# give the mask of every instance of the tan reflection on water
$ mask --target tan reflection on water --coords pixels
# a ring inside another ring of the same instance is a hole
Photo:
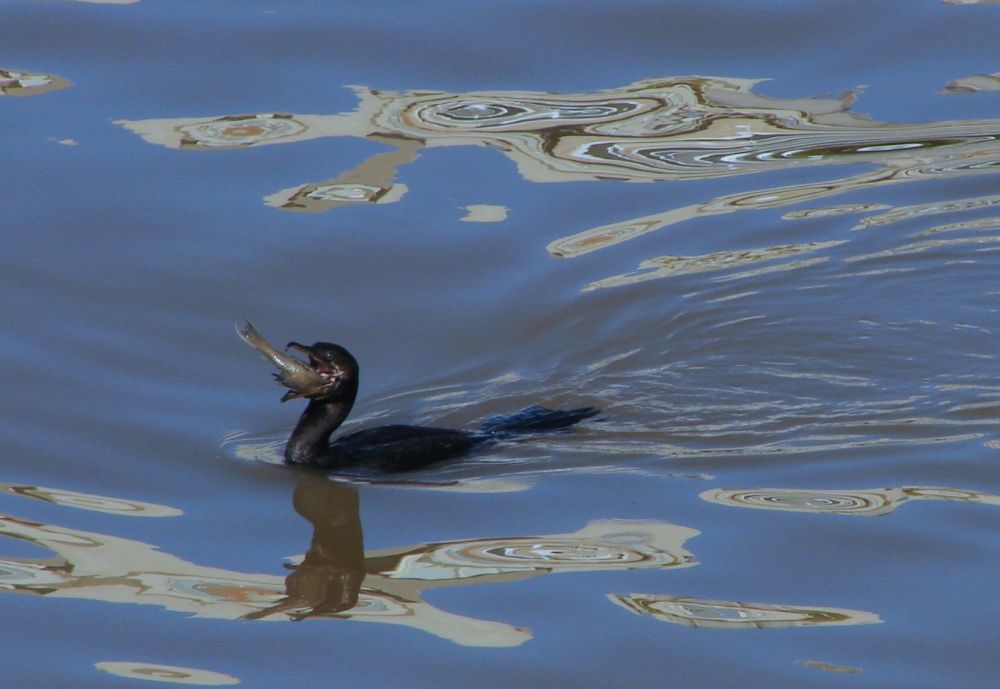
[[[483,223],[501,222],[506,220],[509,209],[503,206],[483,204],[472,204],[463,208],[468,212],[465,217],[460,218],[461,221]]]
[[[881,162],[897,158],[901,151],[928,150],[965,144],[988,135],[987,122],[900,125],[876,123],[847,111],[856,96],[852,92],[839,99],[772,99],[750,92],[760,80],[692,76],[646,79],[624,87],[582,94],[556,94],[521,91],[452,93],[428,91],[391,92],[352,86],[361,101],[355,111],[333,115],[298,115],[274,113],[116,122],[155,144],[194,150],[219,150],[338,136],[371,138],[400,148],[472,145],[489,146],[513,159],[524,177],[535,182],[595,181],[611,180],[633,182],[714,178],[806,165]]]
[[[399,201],[408,189],[405,185],[392,183],[398,167],[418,158],[417,150],[422,146],[420,142],[400,138],[380,137],[374,134],[367,137],[372,140],[391,143],[396,150],[369,158],[359,166],[333,179],[286,189],[264,198],[267,204],[283,210],[303,212],[323,212],[339,206],[365,204],[384,204]]]
[[[881,516],[892,512],[902,503],[911,500],[939,500],[1000,505],[1000,496],[952,488],[912,486],[908,487],[840,491],[834,490],[806,490],[769,488],[757,489],[713,489],[700,493],[701,499],[718,504],[760,509],[872,516]]]
[[[393,181],[399,166],[415,159],[421,147],[485,145],[513,159],[523,177],[536,182],[601,181],[643,182],[706,179],[818,165],[871,164],[875,169],[840,179],[731,194],[708,201],[597,227],[551,242],[547,248],[553,257],[577,257],[689,219],[744,210],[780,208],[873,187],[912,181],[992,173],[1000,170],[999,120],[948,121],[912,124],[878,123],[849,111],[856,95],[853,91],[840,98],[772,99],[751,91],[758,80],[718,77],[689,76],[646,79],[624,87],[582,94],[556,94],[522,91],[452,93],[433,91],[384,91],[352,86],[361,101],[354,111],[332,115],[265,113],[213,117],[117,121],[152,144],[191,150],[224,150],[339,136],[365,137],[393,148],[330,180],[299,185],[266,197],[267,204],[286,210],[317,212],[343,205],[399,201],[406,187]],[[678,274],[672,267],[661,272],[661,264],[688,258],[668,256],[643,261],[639,271],[591,283],[585,289],[593,290]],[[786,219],[803,219],[885,208],[875,203],[792,211]],[[862,228],[890,221],[890,213],[861,222]],[[898,211],[900,218],[919,211],[917,207]]]
[[[863,669],[847,666],[843,666],[820,661],[808,660],[799,660],[794,662],[796,662],[811,668],[832,672],[851,674],[860,674]]]
[[[675,596],[633,593],[628,595],[608,595],[609,600],[637,614],[650,616],[658,620],[695,628],[732,629],[758,629],[817,626],[839,626],[882,623],[879,616],[869,612],[829,607],[775,605],[759,603],[747,603],[688,598]]]
[[[845,262],[851,262],[881,258],[920,253],[929,249],[966,244],[992,244],[1000,242],[1000,236],[980,236],[946,240],[930,240],[903,245],[887,250],[868,254],[845,257]]]
[[[451,614],[422,602],[421,594],[424,589],[472,583],[496,583],[553,573],[640,568],[669,569],[698,564],[682,544],[699,531],[658,521],[597,520],[574,533],[429,543],[364,553],[356,489],[324,480],[299,485],[293,498],[296,511],[311,522],[315,530],[309,552],[293,559],[288,577],[238,572],[198,565],[160,551],[147,543],[0,515],[0,535],[23,540],[58,553],[54,558],[0,558],[0,591],[58,598],[80,598],[119,603],[152,604],[198,617],[283,621],[322,617],[407,625],[468,646],[513,646],[532,638],[529,631],[503,623]],[[126,502],[89,495],[94,504]],[[79,501],[60,503],[78,507]]]
[[[234,677],[215,672],[192,668],[140,662],[114,661],[103,661],[95,664],[96,669],[106,673],[131,679],[137,679],[181,684],[205,686],[219,686],[239,684],[240,680]]]
[[[517,646],[532,637],[528,630],[499,622],[454,615],[423,602],[423,590],[457,585],[507,582],[547,574],[587,571],[687,568],[698,563],[682,545],[700,531],[653,520],[595,520],[574,533],[436,542],[365,553],[357,490],[347,485],[318,478],[297,485],[293,499],[294,510],[313,525],[312,541],[306,555],[289,558],[287,577],[246,573],[201,566],[162,552],[142,542],[0,515],[0,535],[26,541],[57,553],[53,558],[0,558],[0,591],[58,598],[79,598],[118,603],[152,604],[197,617],[238,620],[296,621],[321,618],[400,624],[422,630],[461,645],[493,647]],[[662,595],[608,595],[609,600],[631,611],[691,627],[742,628],[867,624],[882,621],[872,613],[845,609],[702,600]],[[59,504],[135,516],[153,512],[160,516],[181,513],[161,506],[36,487],[16,486],[12,494],[46,499]],[[949,489],[911,488],[909,497],[958,500]],[[144,663],[102,663],[125,672]],[[102,509],[109,505],[134,505],[135,509]],[[52,501],[54,495],[73,496],[70,500]]]
[[[184,513],[181,510],[165,506],[131,500],[124,500],[50,488],[0,483],[0,491],[11,494],[43,501],[59,505],[126,516],[157,517],[179,516]]]
[[[37,95],[65,88],[73,85],[69,81],[59,76],[12,69],[0,69],[0,96],[24,96]]]
[[[912,234],[911,237],[926,236],[941,233],[956,231],[983,230],[992,230],[1000,228],[1000,218],[994,217],[971,221],[954,223],[940,226],[936,226],[927,230]]]
[[[846,240],[769,247],[736,251],[719,252],[700,256],[663,256],[642,261],[637,271],[597,281],[585,286],[582,291],[590,291],[607,287],[620,286],[650,280],[690,273],[726,270],[733,268],[768,262],[810,253],[845,243]],[[784,263],[776,266],[726,275],[714,281],[724,281],[749,277],[768,272],[797,269],[826,261],[829,257],[819,257],[811,259]]]
[[[853,229],[857,230],[880,226],[913,218],[939,214],[972,210],[1000,205],[1000,195],[948,201],[936,202],[897,208],[888,212],[866,218],[859,222]]]
[[[882,204],[848,204],[837,206],[790,211],[782,215],[782,219],[789,220],[820,218],[875,211],[889,209],[890,206]]]
[[[923,151],[911,161],[901,158],[871,172],[835,181],[784,187],[720,197],[706,204],[697,204],[645,217],[600,227],[555,241],[548,246],[549,252],[558,257],[574,257],[703,215],[713,215],[744,210],[776,208],[869,187],[937,177],[942,178],[964,175],[993,173],[1000,170],[1000,148],[990,135],[988,141],[967,145],[974,150],[961,151],[941,150],[939,158]],[[983,198],[938,202],[909,207],[878,216],[873,220],[862,220],[853,230],[930,214],[962,211],[996,205],[996,196]],[[805,219],[824,216],[826,208],[785,214],[784,219]],[[882,205],[834,206],[838,214],[873,211]],[[938,123],[943,127],[951,123]]]
[[[979,74],[949,81],[942,93],[967,93],[981,91],[1000,91],[1000,73],[987,74],[989,75]]]

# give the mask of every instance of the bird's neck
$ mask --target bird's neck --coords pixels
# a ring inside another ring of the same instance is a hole
[[[331,400],[311,400],[292,433],[285,448],[285,460],[290,463],[311,466],[324,466],[323,458],[330,453],[329,444],[330,436],[347,418],[353,406],[356,394],[356,389]]]

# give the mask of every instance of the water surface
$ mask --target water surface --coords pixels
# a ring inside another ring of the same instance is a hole
[[[1000,163],[995,4],[964,2],[451,3],[77,2],[4,1],[0,74],[5,210],[2,434],[0,591],[6,604],[4,665],[10,686],[123,687],[146,681],[272,686],[747,686],[980,687],[995,675],[993,581],[1000,482],[995,474],[1000,386],[995,359]],[[281,404],[267,367],[232,331],[250,317],[273,342],[335,340],[362,362],[362,393],[347,426],[419,422],[465,428],[532,404],[605,410],[572,432],[503,444],[471,461],[389,481],[336,482],[284,468],[277,457],[302,403]]]

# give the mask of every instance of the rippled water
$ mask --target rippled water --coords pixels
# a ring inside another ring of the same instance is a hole
[[[0,592],[5,605],[4,686],[123,687],[149,682],[260,687],[371,686],[986,687],[997,673],[992,575],[998,553],[1000,380],[996,351],[1000,227],[1000,65],[993,63],[1000,6],[982,1],[529,3],[91,2],[1,2],[0,113],[4,126],[3,374]],[[566,433],[503,442],[465,462],[400,477],[333,480],[284,468],[280,449],[303,403],[281,404],[267,366],[232,331],[246,317],[275,342],[336,340],[362,363],[361,397],[345,428],[409,422],[466,428],[531,405],[601,407],[603,414]]]

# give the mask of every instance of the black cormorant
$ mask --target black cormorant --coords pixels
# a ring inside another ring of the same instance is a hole
[[[593,406],[564,411],[532,406],[512,415],[490,419],[477,431],[402,425],[383,426],[362,430],[330,440],[331,435],[345,420],[353,407],[358,389],[359,364],[348,351],[339,345],[321,342],[306,346],[292,341],[285,349],[294,349],[307,355],[308,363],[290,357],[270,346],[250,323],[237,329],[242,338],[256,348],[280,370],[275,376],[289,391],[281,400],[303,397],[310,401],[285,446],[284,459],[289,464],[333,470],[363,468],[385,473],[397,473],[417,470],[465,456],[477,448],[502,438],[529,433],[551,431],[568,427],[599,413]]]

